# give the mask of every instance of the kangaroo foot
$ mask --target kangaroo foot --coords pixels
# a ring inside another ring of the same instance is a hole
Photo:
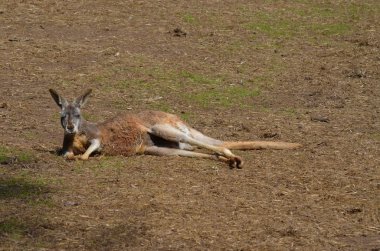
[[[241,157],[237,156],[235,156],[229,159],[229,166],[232,168],[236,168],[240,169],[242,168],[244,163]]]

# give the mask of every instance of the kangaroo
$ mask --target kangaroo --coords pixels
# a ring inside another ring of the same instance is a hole
[[[90,89],[70,103],[53,89],[49,89],[51,95],[56,103],[61,109],[61,124],[64,130],[64,137],[62,151],[62,155],[67,159],[76,159],[87,160],[93,152],[100,152],[109,155],[120,155],[129,156],[137,154],[145,154],[163,156],[180,156],[212,159],[222,161],[228,163],[231,167],[242,168],[243,164],[242,158],[232,153],[231,150],[276,149],[293,149],[302,146],[296,143],[257,141],[223,141],[212,138],[205,135],[190,126],[175,115],[159,111],[145,111],[135,114],[130,114],[126,113],[100,123],[92,123],[85,120],[81,115],[81,109],[87,101],[92,91]],[[210,151],[213,153],[195,152],[196,148],[202,148]]]

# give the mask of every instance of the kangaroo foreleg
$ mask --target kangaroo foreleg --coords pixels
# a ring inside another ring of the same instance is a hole
[[[63,155],[64,158],[70,160],[75,159],[73,151],[73,146],[72,148],[74,137],[74,136],[69,134],[65,134],[64,137],[62,149],[60,150],[60,154]]]
[[[87,160],[91,154],[100,148],[100,140],[98,139],[93,139],[92,141],[91,139],[91,144],[86,151],[80,158],[83,160]]]

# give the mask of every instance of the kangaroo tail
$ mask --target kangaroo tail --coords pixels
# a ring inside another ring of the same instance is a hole
[[[287,149],[295,149],[300,147],[303,145],[296,143],[280,142],[260,141],[227,141],[222,143],[222,146],[228,148],[228,149],[245,150],[274,149],[280,150]]]

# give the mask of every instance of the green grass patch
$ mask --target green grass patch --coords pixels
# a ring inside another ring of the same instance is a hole
[[[6,164],[15,163],[22,163],[26,164],[31,163],[35,163],[37,160],[37,156],[32,152],[28,150],[14,148],[2,146],[0,146],[0,163]]]
[[[190,122],[191,118],[192,115],[190,113],[186,113],[184,112],[179,115],[182,120],[186,122]]]
[[[243,106],[247,105],[248,98],[256,97],[260,95],[260,90],[258,87],[254,88],[243,87],[237,86],[231,86],[224,89],[213,89],[191,94],[187,98],[191,101],[193,101],[200,105],[204,107],[209,107],[215,105],[226,107],[231,107],[236,105]]]
[[[52,208],[56,206],[56,205],[51,198],[35,198],[37,199],[30,200],[28,201],[28,205],[34,206],[37,207],[41,207],[41,206],[45,208]]]
[[[103,83],[107,82],[110,77],[111,76],[103,75],[96,75],[91,78],[91,82],[99,84],[99,83]]]
[[[3,163],[7,161],[10,156],[10,151],[8,150],[9,149],[3,146],[0,146],[0,163]]]
[[[171,105],[163,101],[156,101],[158,102],[153,102],[148,104],[149,109],[154,110],[156,110],[170,113],[173,112],[173,109]]]
[[[125,171],[125,162],[126,158],[123,156],[103,156],[99,157],[92,157],[87,161],[81,161],[79,160],[74,162],[73,169],[74,172],[80,174],[84,174],[96,177],[99,177],[105,175],[110,172],[115,172],[120,173]]]
[[[183,21],[189,24],[194,24],[198,23],[198,20],[193,15],[189,13],[185,13],[183,16]]]
[[[216,85],[222,82],[223,79],[219,78],[213,78],[209,77],[199,74],[186,71],[183,71],[179,73],[179,76],[190,82],[195,83],[207,85]]]
[[[244,26],[248,29],[256,32],[263,33],[269,37],[278,38],[289,38],[295,36],[298,31],[298,26],[300,26],[296,22],[280,18],[276,16],[273,16],[269,14],[259,14],[256,18],[257,20],[249,23]]]
[[[237,53],[247,46],[242,43],[243,42],[239,40],[237,41],[229,40],[225,47],[226,51],[227,50],[231,53]]]
[[[125,90],[133,90],[133,93],[139,92],[142,93],[154,93],[159,94],[166,91],[168,88],[171,89],[178,87],[174,80],[179,76],[174,72],[170,70],[163,69],[159,67],[135,67],[130,69],[123,75],[128,74],[132,76],[126,79],[124,75],[112,85],[105,86],[106,89],[113,91],[116,89]],[[117,78],[117,76],[114,77]]]
[[[32,162],[34,162],[36,159],[35,155],[31,154],[33,153],[25,152],[20,152],[17,156],[18,161],[25,163]]]
[[[0,236],[3,235],[9,235],[13,238],[17,238],[24,234],[27,230],[27,228],[23,222],[19,219],[15,218],[9,218],[1,221],[0,222]]]
[[[317,34],[329,36],[336,35],[341,35],[345,34],[351,30],[351,26],[347,24],[343,23],[335,23],[331,24],[313,24],[309,26],[310,29],[313,33]]]
[[[75,161],[74,166],[74,171],[78,172],[79,173],[83,173],[85,169],[87,169],[95,171],[100,171],[106,169],[112,169],[114,170],[123,169],[125,165],[124,161],[124,157],[114,156],[103,156],[100,158],[92,157],[91,156],[90,161]],[[97,158],[95,159],[92,158]]]
[[[124,159],[121,157],[104,157],[98,161],[94,167],[95,168],[101,169],[105,169],[109,168],[112,169],[123,169],[125,166]]]
[[[286,108],[282,110],[281,109],[281,113],[285,115],[285,116],[294,117],[298,115],[298,111],[294,108]]]
[[[159,64],[153,66],[149,64],[143,67],[137,66],[125,67],[113,66],[117,69],[113,78],[116,80],[104,87],[112,93],[119,89],[122,96],[113,98],[112,102],[112,106],[124,111],[127,107],[135,107],[139,105],[143,102],[148,109],[159,110],[172,113],[179,113],[172,109],[177,99],[182,98],[183,102],[187,102],[189,105],[194,103],[206,107],[215,104],[225,107],[238,106],[243,106],[252,98],[260,95],[260,84],[256,82],[256,78],[251,76],[252,80],[246,80],[243,85],[226,86],[227,79],[236,78],[225,72],[218,74],[213,74],[188,70],[182,70],[174,68],[168,69]],[[239,69],[243,72],[247,72],[251,70],[248,65],[242,65]],[[281,64],[267,63],[272,67],[276,67]],[[189,119],[189,115],[183,114],[183,120]],[[268,76],[264,76],[267,85],[270,79]],[[125,94],[131,99],[131,102],[126,101]],[[267,68],[271,71],[278,69]],[[175,96],[174,101],[171,96]],[[238,48],[241,45],[237,44]]]
[[[116,85],[121,89],[129,89],[133,88],[135,90],[141,90],[139,91],[145,90],[149,90],[154,87],[154,83],[151,82],[147,80],[141,79],[137,79],[133,80],[130,79],[126,80],[122,80]]]
[[[296,38],[300,38],[317,37],[318,39],[327,38],[331,39],[334,36],[348,34],[360,28],[357,24],[357,21],[378,18],[380,11],[380,4],[360,3],[309,3],[306,5],[290,5],[285,9],[272,9],[264,11],[256,10],[249,10],[243,7],[241,11],[245,22],[241,22],[244,28],[255,32],[254,38],[264,37],[266,43],[271,42],[267,39],[279,39],[290,40]]]
[[[375,140],[376,141],[380,141],[380,132],[374,132],[376,133],[372,133],[368,134],[369,138]]]

